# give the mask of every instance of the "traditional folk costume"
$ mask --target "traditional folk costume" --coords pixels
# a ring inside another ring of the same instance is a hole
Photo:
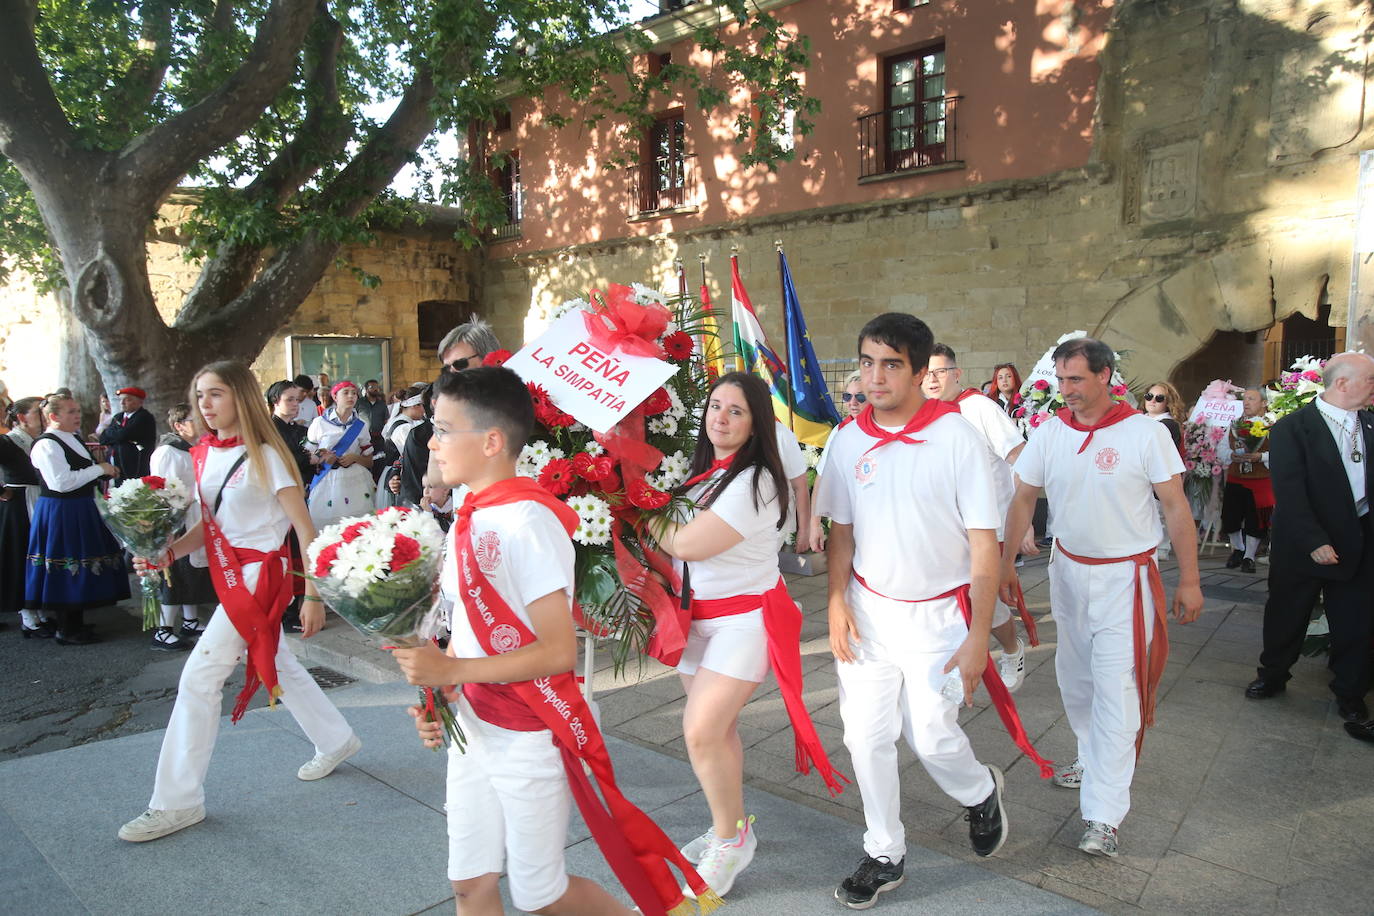
[[[39,477],[29,458],[29,452],[34,441],[23,429],[17,428],[0,437],[0,549],[0,614],[18,613],[22,615],[26,633],[37,629],[41,622],[37,613],[26,604],[25,588],[31,512],[39,491]]]
[[[322,464],[309,484],[308,504],[312,519],[317,527],[324,527],[340,518],[371,513],[373,509],[374,483],[370,470],[358,463],[346,467]],[[328,449],[340,457],[347,455],[371,455],[372,449],[367,423],[355,411],[347,422],[341,422],[333,408],[311,421],[305,442],[311,450]]]
[[[1165,595],[1154,553],[1163,531],[1153,488],[1185,470],[1166,428],[1118,403],[1095,426],[1083,426],[1065,408],[1039,427],[1016,463],[1016,475],[1029,486],[1043,487],[1055,519],[1055,547],[1049,568],[1052,606],[1057,626],[1056,672],[1067,717],[1077,739],[1082,772],[1080,808],[1083,820],[1119,827],[1130,806],[1130,787],[1145,728],[1153,723],[1155,693],[1168,653]]]
[[[999,547],[1005,550],[1004,537],[1004,522],[1015,491],[1012,468],[1006,461],[1008,455],[1025,442],[1019,430],[999,404],[976,389],[968,389],[960,394],[954,401],[964,419],[968,421],[981,436],[988,446],[989,469],[995,489],[999,518],[996,531]],[[1019,582],[1016,582],[1015,593],[1018,614],[1024,625],[1031,645],[1038,646],[1039,642],[1035,621],[1027,609]],[[999,599],[995,601],[991,626],[995,628],[1010,620],[1010,608]],[[1019,545],[1012,545],[1014,553]]]
[[[1222,529],[1228,536],[1233,552],[1228,562],[1228,568],[1234,568],[1246,559],[1254,562],[1262,538],[1268,527],[1268,520],[1275,504],[1273,484],[1269,468],[1269,441],[1266,436],[1256,450],[1260,455],[1260,461],[1244,462],[1233,459],[1227,472],[1222,498],[1221,517]],[[1235,455],[1252,452],[1236,435],[1233,429],[1229,434],[1229,443]],[[1254,566],[1248,566],[1245,571],[1252,571]]]
[[[218,600],[210,577],[206,552],[201,548],[174,562],[163,579],[160,601],[163,606],[163,626],[170,627],[180,622],[170,615],[172,609],[181,606],[183,620],[196,621],[195,605],[214,604]],[[150,474],[168,479],[176,478],[186,486],[188,492],[195,492],[195,473],[190,444],[178,434],[170,433],[163,437],[150,459]],[[181,534],[193,528],[200,520],[200,506],[198,501],[193,501],[188,509]]]
[[[734,457],[716,460],[706,472],[688,481],[686,492],[701,512],[709,508],[744,540],[714,557],[688,564],[674,560],[690,603],[691,621],[687,643],[677,667],[680,674],[694,676],[701,667],[738,680],[760,683],[772,667],[794,730],[796,767],[799,773],[808,773],[813,763],[832,794],[840,794],[847,779],[832,767],[801,698],[803,681],[799,650],[802,613],[789,595],[777,564],[783,533],[778,528],[778,497],[772,476],[757,467],[743,471],[721,490],[719,483]],[[758,506],[754,506],[755,479],[758,483]]]
[[[851,663],[837,662],[841,717],[865,814],[864,850],[869,857],[900,863],[906,850],[901,818],[896,739],[903,735],[937,785],[964,807],[978,806],[995,791],[994,776],[978,760],[957,720],[959,707],[940,693],[946,678],[943,667],[968,636],[971,618],[969,529],[997,529],[999,514],[984,443],[951,403],[928,399],[903,429],[877,426],[871,405],[832,438],[828,469],[819,488],[817,512],[854,528],[853,577],[845,593],[860,638]],[[1049,767],[1029,745],[995,665],[988,664],[983,681],[1018,744],[1048,775]]]
[[[645,914],[678,916],[693,911],[667,865],[682,871],[704,914],[720,903],[657,825],[620,794],[601,734],[571,670],[551,677],[506,684],[465,684],[456,707],[468,740],[466,754],[450,747],[447,789],[450,880],[459,881],[506,870],[515,907],[527,911],[553,904],[569,887],[563,854],[573,799],[620,882]],[[508,652],[537,638],[525,608],[529,603],[559,590],[574,596],[574,550],[569,536],[578,524],[577,515],[531,480],[511,477],[467,497],[458,515],[440,582],[445,594],[457,597],[449,653],[459,658],[474,658]]]
[[[181,673],[176,700],[161,747],[150,810],[188,809],[203,805],[205,778],[219,728],[222,687],[239,663],[245,661],[245,684],[236,699],[231,721],[241,719],[259,685],[266,687],[270,702],[280,698],[320,754],[336,756],[356,740],[350,726],[281,639],[281,618],[290,597],[292,585],[285,538],[292,525],[275,494],[298,483],[274,448],[263,445],[268,480],[261,480],[247,458],[246,448],[237,437],[225,441],[206,435],[192,450],[211,575],[220,603]]]
[[[123,479],[148,476],[150,456],[157,438],[156,421],[147,409],[140,407],[133,411],[117,413],[99,436],[99,443],[110,447],[110,461],[118,468]],[[121,394],[127,393],[143,398],[145,394],[141,389],[127,388],[119,390]]]
[[[42,478],[31,522],[26,581],[26,603],[29,608],[58,612],[60,632],[70,637],[83,627],[84,610],[113,604],[130,596],[128,578],[120,546],[107,528],[94,503],[97,482],[104,474],[79,438],[73,434],[53,429],[36,438],[29,457]]]

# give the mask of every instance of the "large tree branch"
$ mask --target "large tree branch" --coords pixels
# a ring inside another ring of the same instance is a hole
[[[436,88],[429,68],[421,67],[387,122],[372,135],[345,169],[324,188],[315,208],[345,220],[355,218],[390,182],[432,130],[437,120],[432,107]],[[264,339],[284,322],[294,308],[304,299],[336,257],[340,244],[317,231],[310,231],[304,238],[274,255],[253,282],[239,297],[212,315],[206,315],[195,331],[213,333],[217,330],[248,326],[263,328]]]
[[[251,51],[236,71],[200,101],[134,139],[117,156],[118,173],[131,179],[120,183],[131,196],[130,204],[149,211],[196,163],[246,131],[294,74],[295,58],[316,11],[315,0],[275,0],[257,30]]]
[[[137,116],[149,107],[163,84],[170,60],[172,10],[168,0],[148,0],[140,6],[139,15],[141,26],[140,54],[130,66],[120,82],[121,108],[127,113],[126,124],[132,123]]]
[[[54,92],[40,60],[34,38],[35,0],[0,0],[0,49],[0,127],[0,153],[12,160],[28,180],[45,170],[53,171],[65,161],[71,166],[77,154],[74,131]]]
[[[267,203],[278,211],[328,158],[336,154],[348,137],[348,124],[343,113],[338,90],[338,57],[343,41],[343,31],[338,21],[331,16],[325,3],[320,1],[310,40],[310,55],[313,59],[309,83],[313,92],[302,125],[294,137],[241,193],[250,201]],[[183,327],[204,321],[225,304],[241,294],[252,279],[260,262],[263,246],[259,244],[224,242],[207,262],[177,315],[176,324]]]

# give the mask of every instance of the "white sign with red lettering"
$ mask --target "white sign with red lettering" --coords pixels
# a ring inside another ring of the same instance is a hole
[[[1210,398],[1204,396],[1198,400],[1190,416],[1190,421],[1228,429],[1243,415],[1244,405],[1241,400],[1234,398]]]
[[[505,365],[526,381],[542,385],[558,408],[597,432],[604,433],[643,401],[677,371],[677,367],[661,359],[626,354],[618,350],[607,352],[590,343],[582,311],[577,308],[556,321],[539,337],[510,358]]]

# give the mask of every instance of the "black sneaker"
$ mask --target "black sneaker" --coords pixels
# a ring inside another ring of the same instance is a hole
[[[1247,557],[1242,559],[1240,566],[1241,571],[1245,573],[1256,573],[1256,563],[1254,559]]]
[[[966,819],[969,823],[969,836],[972,848],[979,857],[988,857],[1002,847],[1007,835],[1007,824],[1003,809],[1002,800],[1004,780],[1001,770],[994,766],[987,766],[994,781],[994,789],[984,801],[977,805],[967,807]]]
[[[1225,568],[1230,569],[1234,569],[1240,566],[1244,556],[1243,550],[1233,550],[1225,564]]]
[[[854,873],[843,881],[834,892],[835,898],[847,907],[854,909],[866,909],[875,905],[877,895],[900,886],[904,880],[904,859],[894,863],[886,856],[876,858],[865,856]]]

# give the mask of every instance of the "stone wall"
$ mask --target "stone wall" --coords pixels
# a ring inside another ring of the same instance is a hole
[[[1374,141],[1361,104],[1369,12],[1337,3],[1315,3],[1126,0],[1117,8],[1103,62],[1092,164],[1082,169],[893,202],[810,210],[704,230],[575,245],[486,262],[485,301],[496,311],[528,310],[530,331],[539,327],[545,309],[607,280],[648,282],[672,288],[672,258],[683,258],[693,291],[698,284],[697,254],[707,254],[712,300],[728,310],[730,247],[738,245],[742,276],[769,335],[782,344],[774,239],[785,245],[814,344],[821,358],[848,357],[861,323],[882,310],[917,313],[958,353],[970,384],[987,379],[992,365],[1011,358],[1024,370],[1064,332],[1080,327],[1131,353],[1126,373],[1139,382],[1165,377],[1220,330],[1254,331],[1296,312],[1314,317],[1325,296],[1333,325],[1345,324],[1358,150]]]

